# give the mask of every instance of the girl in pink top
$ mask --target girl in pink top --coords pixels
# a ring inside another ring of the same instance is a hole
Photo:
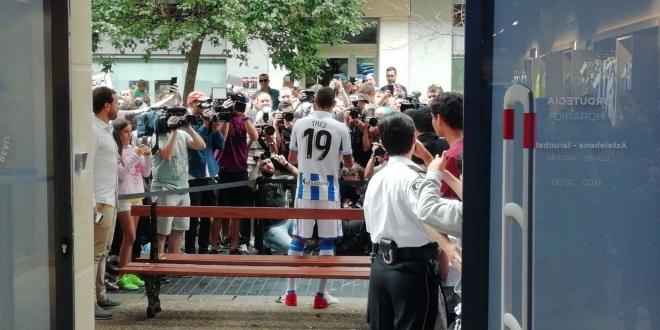
[[[149,147],[145,145],[135,146],[130,144],[132,136],[132,126],[130,122],[125,119],[117,119],[112,122],[114,128],[113,135],[118,146],[119,155],[118,182],[118,195],[141,193],[145,192],[143,178],[148,177],[151,173],[151,151]],[[141,204],[142,197],[135,199],[119,200],[117,210],[117,216],[123,235],[122,244],[120,248],[119,259],[119,268],[123,267],[131,260],[132,248],[136,238],[136,228],[140,217],[131,217],[130,210],[131,205]],[[134,290],[145,284],[134,275],[126,274],[121,277],[118,282],[121,287],[125,289]]]

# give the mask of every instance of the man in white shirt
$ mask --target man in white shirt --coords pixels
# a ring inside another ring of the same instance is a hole
[[[118,148],[112,134],[113,128],[109,121],[117,119],[118,107],[118,97],[115,91],[106,87],[98,87],[93,90],[93,110],[94,116],[93,121],[94,153],[93,171],[94,209],[94,260],[96,296],[95,318],[101,320],[112,319],[112,313],[106,310],[119,306],[119,302],[111,301],[106,295],[106,289],[104,280],[106,260],[114,232],[116,216],[118,177],[118,163],[119,159]]]
[[[427,231],[427,227],[418,217],[415,212],[419,187],[424,177],[424,171],[410,159],[415,151],[414,123],[409,116],[399,113],[392,113],[381,119],[378,126],[382,145],[389,155],[388,165],[371,178],[365,195],[364,208],[366,227],[374,244],[375,257],[372,263],[369,287],[368,319],[372,329],[434,329],[438,307],[438,277],[436,273],[437,245]]]
[[[344,168],[351,168],[353,164],[350,136],[344,124],[333,119],[332,113],[335,103],[335,94],[331,88],[323,87],[318,90],[315,99],[315,111],[306,117],[296,121],[292,130],[289,157],[289,162],[296,164],[299,171],[295,201],[295,208],[340,208],[339,187],[338,179],[340,163],[343,159]],[[319,244],[320,250],[319,255],[334,255],[334,240],[342,235],[340,220],[330,220],[314,221],[303,219],[294,219],[293,236],[288,255],[303,255],[305,240],[312,237],[314,226],[318,227]],[[313,307],[317,309],[327,308],[328,301],[324,294],[327,280],[319,279],[319,288],[315,297]],[[297,306],[297,300],[295,279],[289,279],[285,302],[286,306]]]

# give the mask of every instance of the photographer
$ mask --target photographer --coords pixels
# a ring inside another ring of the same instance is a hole
[[[225,138],[225,146],[220,158],[220,183],[244,181],[248,180],[248,136],[251,141],[258,139],[258,133],[250,118],[245,115],[247,99],[241,94],[237,94],[222,104],[222,108],[231,112],[231,117],[221,121],[220,130]],[[222,190],[219,193],[219,205],[224,206],[247,206],[251,204],[251,195],[246,185]],[[247,228],[247,237],[241,237],[243,244],[249,243],[249,236],[250,222],[237,219],[230,219],[229,232],[231,243],[230,254],[240,254],[239,247],[239,227],[244,234]],[[212,235],[213,251],[219,250],[219,244],[218,239],[221,227],[214,225]]]
[[[369,125],[362,120],[363,116],[360,108],[356,107],[344,111],[343,120],[344,118],[344,123],[348,129],[350,134],[354,160],[363,167],[365,167],[369,159],[370,154],[371,142],[372,142],[369,137]],[[364,117],[366,119],[370,121],[371,117]]]
[[[260,157],[256,159],[257,165],[250,175],[250,180],[256,180],[256,185],[251,189],[256,192],[255,197],[255,206],[260,207],[290,207],[292,203],[291,187],[287,184],[269,182],[269,180],[276,179],[292,179],[298,176],[298,169],[289,163],[283,155],[277,155],[270,158]],[[262,254],[266,248],[279,254],[287,254],[292,238],[291,239],[292,222],[287,220],[261,219],[256,221],[255,226],[255,246]],[[291,175],[283,175],[275,176],[275,162],[284,169]]]
[[[207,95],[198,91],[192,91],[187,98],[188,110],[194,115],[201,115],[203,119],[203,124],[192,124],[192,128],[202,137],[207,147],[202,150],[189,150],[189,172],[190,178],[188,182],[190,187],[208,186],[216,183],[214,178],[218,176],[219,168],[214,156],[215,151],[223,152],[224,144],[224,138],[218,130],[219,124],[213,120],[214,112],[211,108],[211,101]],[[185,236],[185,253],[190,254],[208,254],[211,222],[210,218],[202,218],[190,217],[190,227]],[[217,198],[214,190],[190,193],[191,206],[217,206]]]
[[[206,149],[206,144],[200,135],[188,124],[186,116],[179,116],[169,113],[166,122],[166,128],[162,127],[164,118],[157,120],[155,132],[151,140],[151,145],[154,152],[152,160],[152,169],[153,179],[151,183],[151,191],[159,191],[188,188],[188,149],[201,150]],[[158,252],[164,253],[165,241],[169,235],[169,253],[181,254],[180,246],[183,232],[189,229],[190,222],[188,217],[159,217],[157,229],[158,235]],[[172,194],[154,197],[160,205],[181,206],[190,206],[190,197],[188,193],[183,194]],[[162,130],[169,130],[167,133]]]
[[[302,90],[298,93],[298,97],[300,101],[294,112],[295,120],[307,117],[314,109],[314,103],[316,91],[323,86],[318,84],[315,84],[309,88]]]
[[[271,96],[263,91],[256,96],[255,108],[256,112],[255,126],[258,133],[258,137],[256,140],[250,139],[248,143],[249,147],[248,158],[248,172],[250,173],[255,166],[254,156],[258,156],[265,152],[272,154],[277,154],[278,152],[276,141],[277,130],[274,129],[273,124],[274,117],[273,116]]]
[[[282,101],[280,105],[278,112],[274,115],[274,126],[277,130],[276,139],[276,144],[280,154],[285,156],[287,159],[290,148],[291,132],[293,127],[294,121],[293,105],[287,101]]]

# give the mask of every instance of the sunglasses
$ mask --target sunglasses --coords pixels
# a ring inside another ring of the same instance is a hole
[[[259,82],[267,82],[270,80],[268,79],[260,79]]]

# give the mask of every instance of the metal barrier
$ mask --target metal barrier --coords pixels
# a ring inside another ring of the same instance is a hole
[[[535,116],[533,104],[533,93],[526,87],[516,83],[506,91],[504,98],[503,125],[502,222],[502,248],[501,271],[501,329],[511,329],[516,330],[531,329],[532,301],[532,255],[533,205],[533,181],[535,138]],[[512,314],[512,244],[511,240],[512,224],[512,218],[521,227],[523,235],[522,246],[522,323]],[[513,171],[514,125],[515,119],[513,106],[517,102],[521,103],[524,109],[523,120],[523,196],[522,207],[513,202]]]

